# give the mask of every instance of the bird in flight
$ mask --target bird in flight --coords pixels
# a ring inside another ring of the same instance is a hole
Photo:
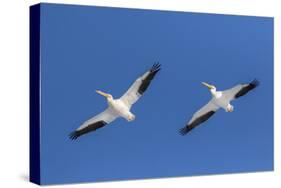
[[[210,90],[212,97],[212,99],[204,106],[193,115],[191,119],[187,124],[186,126],[181,129],[180,130],[180,134],[184,135],[186,134],[199,125],[207,120],[213,115],[214,115],[217,110],[221,108],[225,109],[226,112],[232,112],[234,109],[233,105],[231,105],[231,101],[245,95],[246,94],[250,91],[257,87],[259,85],[259,81],[255,79],[251,82],[247,84],[239,84],[234,87],[227,90],[221,91],[217,91],[215,86],[204,82],[201,83],[205,86]]]
[[[116,118],[121,117],[125,118],[128,121],[132,121],[135,119],[135,115],[130,111],[132,106],[144,93],[157,73],[161,70],[159,63],[155,63],[151,68],[135,81],[123,96],[115,100],[112,95],[99,90],[96,90],[97,93],[106,98],[108,105],[107,109],[97,115],[86,121],[79,127],[69,135],[70,139],[74,140],[83,135],[101,128],[115,120]]]

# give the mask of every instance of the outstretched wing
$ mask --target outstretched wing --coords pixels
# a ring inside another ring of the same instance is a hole
[[[92,131],[94,131],[102,127],[103,127],[116,119],[118,116],[112,109],[111,107],[108,107],[106,110],[97,115],[90,119],[86,121],[78,128],[74,131],[70,133],[69,138],[70,136],[70,139],[74,140],[83,135]]]
[[[194,128],[207,120],[220,108],[214,104],[212,100],[211,100],[204,106],[193,115],[191,119],[186,126],[181,129],[180,130],[180,134],[184,135],[186,134]]]
[[[255,79],[250,83],[248,84],[241,84],[237,85],[234,87],[229,89],[222,92],[222,94],[226,99],[230,101],[238,98],[245,95],[246,94],[250,91],[257,87],[259,85],[259,81]]]
[[[120,99],[130,108],[143,94],[147,89],[154,77],[160,69],[160,64],[158,63],[156,63],[142,76],[137,79],[127,91]]]

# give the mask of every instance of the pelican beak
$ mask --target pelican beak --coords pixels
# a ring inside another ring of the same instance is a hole
[[[108,96],[109,98],[109,94],[106,93],[99,90],[96,90],[97,93],[107,98]]]
[[[213,86],[205,82],[200,82],[209,89],[212,89],[213,87]]]

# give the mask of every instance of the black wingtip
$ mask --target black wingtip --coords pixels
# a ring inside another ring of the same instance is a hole
[[[150,72],[158,72],[161,68],[161,64],[159,62],[155,62],[157,63],[154,63],[150,70]]]
[[[186,135],[186,134],[192,130],[193,129],[188,126],[185,127],[180,129],[179,132],[182,136]]]
[[[259,80],[255,79],[249,84],[254,88],[260,85],[260,84]]]
[[[76,132],[78,131],[74,131],[69,134],[69,138],[72,140],[76,140],[79,136],[80,135]]]

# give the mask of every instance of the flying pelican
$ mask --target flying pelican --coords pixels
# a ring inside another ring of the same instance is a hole
[[[92,131],[94,131],[110,123],[119,117],[123,117],[128,121],[133,121],[135,118],[135,116],[130,110],[132,106],[144,93],[147,89],[156,74],[160,69],[160,63],[155,63],[148,71],[136,80],[126,92],[123,96],[118,99],[113,99],[112,95],[99,90],[95,91],[106,98],[108,104],[108,108],[104,111],[97,115],[86,121],[78,128],[69,135],[70,139],[74,140],[83,135]]]
[[[186,126],[181,129],[180,128],[180,133],[183,135],[187,134],[191,130],[207,120],[220,108],[224,108],[226,112],[232,112],[235,108],[229,103],[233,100],[245,95],[247,93],[251,90],[255,88],[259,85],[259,81],[255,79],[251,83],[247,84],[241,84],[237,85],[234,87],[224,91],[217,91],[215,86],[204,82],[202,82],[203,85],[207,87],[210,91],[212,95],[212,99],[204,106],[193,115],[191,119]]]

